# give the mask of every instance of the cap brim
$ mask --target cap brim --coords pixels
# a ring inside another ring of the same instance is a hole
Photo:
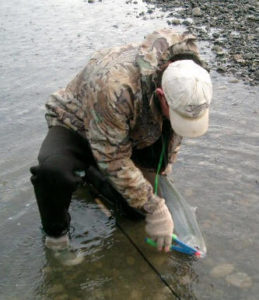
[[[201,117],[195,119],[189,118],[187,118],[170,109],[170,119],[171,125],[174,131],[179,135],[183,137],[187,137],[192,138],[201,136],[207,132],[209,123],[209,109],[207,109]]]

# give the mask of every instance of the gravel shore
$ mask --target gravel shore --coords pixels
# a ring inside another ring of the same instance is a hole
[[[219,72],[234,75],[236,78],[241,79],[252,85],[258,84],[259,76],[258,59],[258,43],[259,27],[257,26],[259,17],[258,12],[259,2],[255,0],[229,0],[225,1],[215,0],[206,1],[192,0],[143,0],[147,3],[153,4],[158,7],[167,14],[168,24],[173,26],[182,25],[186,26],[187,30],[195,34],[199,40],[210,41],[211,49],[215,54],[215,58],[211,65],[212,68]],[[147,12],[152,15],[152,9]]]

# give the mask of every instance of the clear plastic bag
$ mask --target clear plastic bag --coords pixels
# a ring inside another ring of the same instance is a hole
[[[180,193],[178,192],[169,176],[159,176],[158,195],[165,199],[167,205],[173,217],[175,229],[174,230],[180,240],[186,244],[192,247],[197,249],[201,251],[201,256],[205,256],[207,251],[205,242],[196,219],[195,209],[191,207]]]

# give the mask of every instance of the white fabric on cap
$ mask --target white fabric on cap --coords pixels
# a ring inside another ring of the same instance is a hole
[[[185,137],[196,137],[204,134],[208,130],[209,112],[209,107],[212,96],[212,85],[209,73],[207,71],[191,60],[180,60],[170,64],[164,72],[162,79],[162,87],[170,109],[170,116],[171,126],[178,135]]]

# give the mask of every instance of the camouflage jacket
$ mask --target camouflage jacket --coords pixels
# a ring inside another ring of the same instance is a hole
[[[144,177],[132,158],[134,150],[143,149],[155,143],[162,135],[163,117],[155,102],[154,91],[160,84],[163,66],[174,57],[183,53],[190,53],[198,58],[198,52],[195,42],[195,37],[189,34],[180,34],[170,29],[162,29],[154,32],[146,37],[141,44],[132,44],[99,51],[95,53],[86,66],[65,88],[51,95],[46,105],[47,110],[46,117],[49,126],[64,126],[76,131],[89,141],[93,154],[100,169],[104,173],[115,188],[128,202],[133,207],[141,207],[148,201],[157,203],[161,200],[154,195],[152,186]],[[177,136],[170,127],[168,135],[169,139],[167,149],[168,165],[174,161],[181,142],[181,137]]]

